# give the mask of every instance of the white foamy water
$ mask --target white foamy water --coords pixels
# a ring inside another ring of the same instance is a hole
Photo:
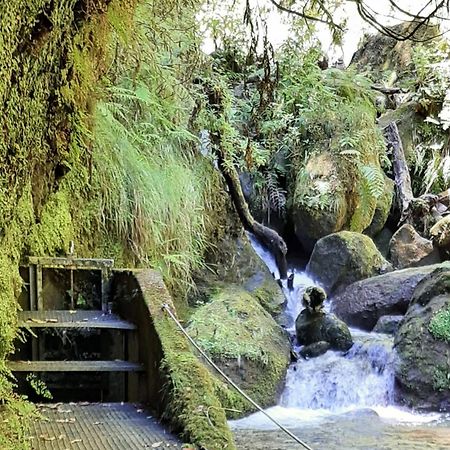
[[[321,356],[307,360],[301,358],[296,362],[291,364],[287,372],[285,386],[278,405],[268,409],[267,412],[286,427],[296,428],[305,423],[318,423],[347,414],[376,414],[380,419],[396,423],[425,424],[439,420],[443,416],[437,413],[420,414],[394,405],[394,375],[395,355],[392,336],[351,329],[355,345],[347,352],[337,352],[329,351]],[[292,268],[289,273],[294,273],[294,284],[292,289],[288,290],[286,279],[282,286],[287,302],[285,312],[288,332],[295,336],[295,320],[302,308],[301,301],[302,295],[306,287],[317,284],[306,273]],[[270,430],[278,428],[263,413],[255,413],[245,418],[229,422],[232,428],[242,430]],[[275,261],[271,253],[262,247],[251,235],[250,237],[253,247],[275,277],[279,276]]]

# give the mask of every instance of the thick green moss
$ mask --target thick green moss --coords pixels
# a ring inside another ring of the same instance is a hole
[[[435,338],[443,340],[450,343],[450,309],[442,309],[433,316],[428,327],[429,330]]]
[[[155,328],[161,343],[163,354],[163,369],[167,378],[167,388],[166,393],[168,402],[165,415],[175,428],[182,431],[185,439],[203,448],[235,450],[233,438],[226,421],[224,410],[216,394],[214,381],[209,372],[194,355],[187,340],[181,333],[173,321],[160,307],[164,304],[168,304],[172,311],[176,312],[172,300],[159,274],[152,271],[145,271],[135,274],[152,317]]]
[[[191,317],[188,328],[188,332],[219,366],[242,388],[257,402],[265,407],[275,403],[277,394],[282,383],[289,360],[289,342],[286,334],[252,294],[237,286],[229,286],[215,292],[208,303],[198,308]],[[233,388],[226,385],[221,378],[218,378],[216,388],[223,405],[233,417],[253,410],[252,406],[237,393]]]

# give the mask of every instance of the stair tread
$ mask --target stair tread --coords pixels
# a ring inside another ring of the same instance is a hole
[[[124,320],[114,314],[105,314],[101,311],[93,310],[77,310],[73,311],[65,310],[46,310],[42,311],[22,311],[18,313],[19,317],[19,325],[23,327],[38,328],[103,328],[129,330],[135,330],[136,326],[132,323]]]
[[[9,361],[8,366],[11,371],[20,372],[132,372],[143,371],[143,367],[142,364],[134,362],[119,360],[97,360],[95,361]]]

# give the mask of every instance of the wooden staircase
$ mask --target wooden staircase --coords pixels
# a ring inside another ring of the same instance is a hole
[[[26,283],[27,291],[22,297],[22,308],[28,304],[28,309],[19,312],[19,326],[25,331],[26,341],[19,345],[15,357],[19,359],[9,361],[9,367],[24,384],[25,374],[38,373],[51,392],[71,392],[74,400],[93,400],[92,396],[83,399],[84,389],[99,389],[98,401],[128,401],[135,391],[139,374],[144,369],[138,360],[136,326],[113,313],[114,304],[109,297],[109,286],[113,264],[113,260],[68,258],[42,258],[30,257]],[[53,272],[62,283],[54,283],[46,290],[45,276],[51,277]],[[77,276],[83,272],[83,282],[77,287]],[[93,280],[92,287],[88,281],[90,276]],[[82,288],[87,292],[83,297]],[[89,295],[91,302],[85,301]],[[80,298],[83,303],[80,310]],[[98,295],[93,295],[94,290]]]

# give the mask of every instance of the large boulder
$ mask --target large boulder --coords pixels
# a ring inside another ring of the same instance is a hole
[[[231,284],[240,285],[261,303],[263,307],[273,315],[276,316],[282,312],[285,299],[283,292],[266,265],[254,250],[246,233],[241,228],[227,236],[222,236],[218,250],[214,249],[207,256],[208,269],[204,270],[197,278],[197,289],[191,293],[190,306],[197,306],[207,301],[212,293],[216,290],[217,286],[225,286]]]
[[[344,156],[334,154],[328,151],[322,151],[311,155],[305,166],[299,168],[296,172],[295,187],[293,192],[291,204],[291,212],[297,238],[306,250],[310,251],[319,239],[330,234],[344,230],[351,230],[357,232],[364,232],[371,236],[377,234],[383,227],[388,217],[392,202],[393,192],[393,182],[384,176],[383,192],[378,198],[369,200],[363,188],[366,184],[366,180],[361,172],[360,166],[348,162]],[[370,168],[372,174],[376,172],[382,173],[378,159],[378,153],[375,148],[372,154],[365,156],[364,167]]]
[[[346,324],[333,314],[328,314],[323,311],[312,313],[308,309],[304,309],[299,315],[296,320],[296,331],[298,343],[301,345],[310,346],[317,343],[322,342],[328,343],[331,349],[345,351],[349,349],[353,344],[351,334]]]
[[[440,267],[425,277],[416,288],[410,306],[395,338],[395,346],[399,359],[396,371],[396,378],[399,389],[399,399],[411,406],[420,409],[430,409],[442,411],[450,411],[450,267]]]
[[[230,285],[222,288],[217,287],[206,304],[197,308],[190,318],[187,331],[225,373],[229,376],[257,402],[265,407],[275,404],[283,384],[286,370],[290,360],[290,344],[288,335],[261,305],[258,299],[240,286]],[[234,389],[231,389],[217,377],[217,390],[223,406],[232,410],[238,410],[243,413],[252,411],[252,407],[236,393]]]
[[[348,207],[346,197],[346,189],[335,158],[331,153],[325,152],[311,156],[305,167],[298,171],[293,198],[292,213],[296,236],[306,250],[311,250],[317,240],[329,234],[342,230],[348,221]]]
[[[373,329],[380,317],[387,315],[405,315],[414,291],[419,282],[427,275],[440,266],[445,266],[445,264],[399,270],[357,282],[352,284],[333,298],[331,308],[334,313],[348,324],[369,331]]]
[[[378,198],[372,220],[369,226],[364,231],[364,233],[372,237],[378,235],[383,229],[386,223],[390,213],[391,209],[394,192],[394,182],[386,176],[384,176],[385,183],[384,184],[384,189],[382,195]]]
[[[389,245],[389,250],[390,260],[395,268],[402,268],[422,266],[441,262],[438,250],[434,248],[433,243],[429,240],[424,238],[419,235],[412,225],[408,224],[404,224],[393,236]]]
[[[332,294],[356,281],[377,275],[391,269],[390,265],[383,257],[376,247],[371,238],[363,234],[345,231],[332,234],[319,240],[315,246],[306,270],[318,283],[324,287],[328,294]]]

